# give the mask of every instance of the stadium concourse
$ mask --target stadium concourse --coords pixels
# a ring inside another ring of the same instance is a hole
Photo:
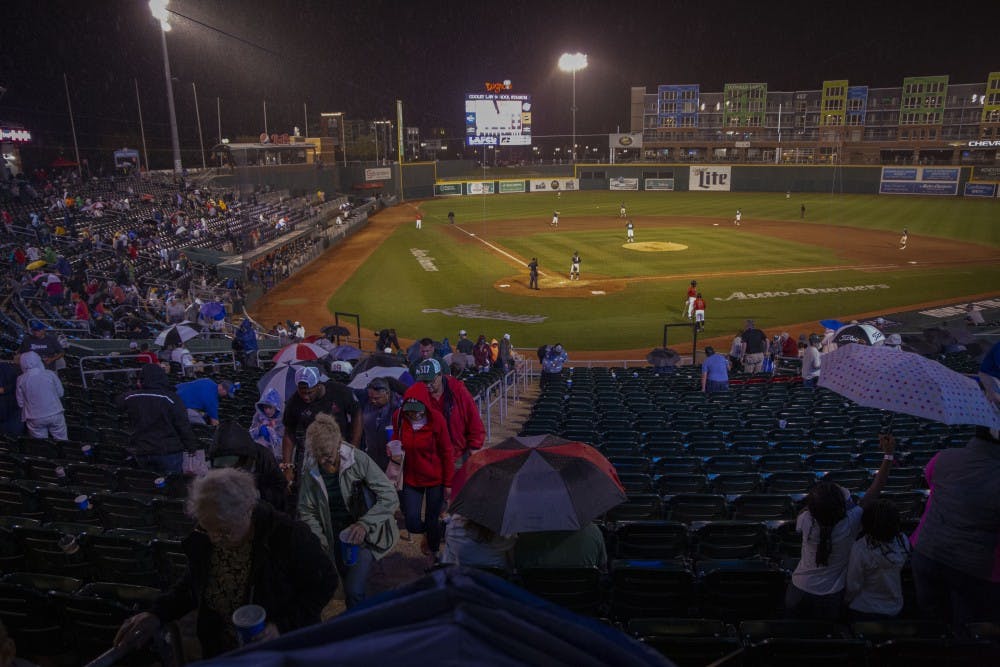
[[[327,209],[321,202],[283,200],[262,191],[248,201],[181,182],[107,179],[84,185],[38,179],[31,194],[2,191],[3,239],[12,259],[0,268],[7,284],[0,321],[3,356],[21,364],[3,363],[3,432],[0,445],[0,615],[23,658],[46,663],[81,663],[111,648],[121,622],[159,605],[160,596],[186,573],[192,530],[202,542],[235,537],[220,526],[196,525],[186,506],[191,476],[203,475],[208,466],[252,467],[264,479],[259,456],[272,463],[272,451],[252,443],[253,455],[222,452],[214,419],[243,434],[262,421],[258,389],[269,354],[279,343],[296,343],[295,331],[236,330],[231,319],[248,288],[182,256],[206,249],[229,251],[283,239],[319,222]],[[547,380],[539,389],[533,349],[511,368],[488,356],[465,367],[455,362],[449,382],[463,382],[483,412],[487,387],[528,388],[488,445],[510,436],[554,435],[593,446],[611,466],[628,499],[592,517],[594,525],[545,539],[525,531],[516,542],[452,516],[443,560],[480,566],[522,588],[639,639],[680,665],[703,665],[735,653],[725,664],[964,664],[997,664],[997,618],[927,618],[918,607],[911,568],[901,560],[883,584],[861,581],[861,592],[882,584],[893,597],[883,616],[802,613],[788,620],[792,573],[801,574],[800,558],[818,559],[817,545],[798,530],[818,491],[837,483],[840,507],[852,517],[834,549],[842,567],[861,521],[861,510],[847,510],[844,493],[865,505],[880,495],[882,512],[897,518],[896,534],[914,532],[929,497],[925,468],[939,453],[963,449],[976,430],[854,404],[829,390],[805,388],[794,373],[731,374],[729,391],[712,395],[700,391],[698,366],[565,366],[555,353],[541,364]],[[157,361],[170,371],[168,386],[148,384],[141,394],[174,397],[174,387],[195,378],[215,385],[190,417],[188,450],[203,452],[180,472],[164,472],[133,450],[138,434],[118,399]],[[290,297],[310,280],[327,279],[312,247],[298,258],[274,253],[257,274],[263,297],[252,310],[262,322],[300,322],[313,333],[330,322],[323,298],[294,303]],[[371,566],[368,594],[392,590],[441,565],[428,555],[418,533],[405,533],[390,552]],[[413,217],[407,206],[387,210],[334,249],[339,276],[349,275],[344,262],[364,262],[372,236]],[[973,346],[939,338],[931,354],[959,372],[975,373],[980,363]],[[171,637],[189,660],[201,656],[192,615],[185,615]],[[66,421],[66,439],[49,426],[52,413],[30,412],[39,391]],[[170,662],[167,644],[159,643],[130,655],[133,663]],[[342,361],[325,361],[332,391],[353,379]],[[397,368],[433,385],[437,377],[407,360]],[[295,397],[313,387],[311,374],[294,372]],[[343,609],[343,584],[322,615],[328,618]],[[371,354],[374,332],[360,332],[363,357]],[[320,334],[312,341],[327,352],[334,342]],[[879,437],[891,425],[895,449]],[[161,336],[172,344],[141,349]]]

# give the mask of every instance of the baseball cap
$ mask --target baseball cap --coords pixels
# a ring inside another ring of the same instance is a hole
[[[430,381],[442,373],[442,369],[440,363],[437,359],[424,359],[416,368],[415,379],[422,382]]]
[[[295,371],[295,378],[296,384],[305,384],[310,388],[315,387],[319,382],[319,373],[314,367],[302,367]]]
[[[511,337],[509,333],[505,333],[503,336],[504,339],[509,340],[510,340]]]
[[[465,335],[467,334],[466,330],[462,329],[459,331],[459,335]]]
[[[129,349],[131,350],[135,350],[139,348],[139,344],[135,341],[131,341],[129,344]]]
[[[901,346],[902,342],[900,334],[894,333],[889,335],[886,339],[885,344],[889,346]]]
[[[31,330],[37,331],[40,330],[44,330],[47,328],[45,324],[37,320],[32,320],[31,325],[30,323]]]
[[[426,406],[422,402],[415,398],[408,398],[403,403],[401,409],[405,412],[426,412]]]

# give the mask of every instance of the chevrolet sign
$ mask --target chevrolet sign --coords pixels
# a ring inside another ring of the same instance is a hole
[[[968,142],[968,147],[973,148],[1000,148],[1000,140],[973,140]]]

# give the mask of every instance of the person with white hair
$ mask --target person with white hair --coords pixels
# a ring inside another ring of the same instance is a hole
[[[115,645],[141,646],[164,624],[178,619],[193,610],[197,610],[197,634],[202,646],[202,657],[210,658],[236,648],[239,642],[232,620],[233,611],[246,604],[260,605],[266,612],[266,626],[250,641],[263,641],[321,621],[320,613],[333,597],[338,584],[336,570],[317,538],[306,524],[292,519],[260,501],[254,477],[250,472],[234,468],[213,469],[192,483],[186,510],[197,522],[196,528],[182,543],[188,562],[187,571],[171,589],[157,599],[150,611],[132,616],[123,623],[115,639]]]

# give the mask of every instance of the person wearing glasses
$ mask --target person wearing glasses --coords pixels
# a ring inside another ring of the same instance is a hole
[[[260,501],[254,477],[250,472],[233,468],[212,469],[192,483],[187,505],[188,512],[197,522],[197,528],[181,543],[188,558],[187,571],[172,588],[157,599],[150,611],[132,616],[123,623],[115,639],[115,645],[129,644],[137,647],[145,644],[162,625],[176,620],[197,608],[197,634],[202,646],[202,657],[211,658],[238,647],[237,633],[232,622],[233,611],[244,605],[255,604],[266,609],[267,625],[252,641],[263,641],[318,622],[322,611],[332,598],[338,586],[337,573],[319,540],[306,524],[292,519]]]
[[[373,564],[391,551],[399,536],[394,516],[400,502],[395,488],[372,458],[343,439],[337,422],[329,415],[319,414],[306,431],[306,446],[307,454],[299,499],[298,515],[315,533],[335,564],[344,584],[346,606],[350,608],[366,598],[366,586]],[[356,552],[345,554],[345,546],[358,545]]]
[[[436,565],[443,534],[440,516],[447,503],[455,468],[453,447],[445,415],[436,408],[426,382],[417,382],[406,391],[402,405],[394,417],[396,436],[401,442],[403,457],[402,462],[403,474],[402,502],[406,528],[412,534],[424,534],[421,547],[425,554],[431,556]],[[437,362],[428,359],[423,363]]]

